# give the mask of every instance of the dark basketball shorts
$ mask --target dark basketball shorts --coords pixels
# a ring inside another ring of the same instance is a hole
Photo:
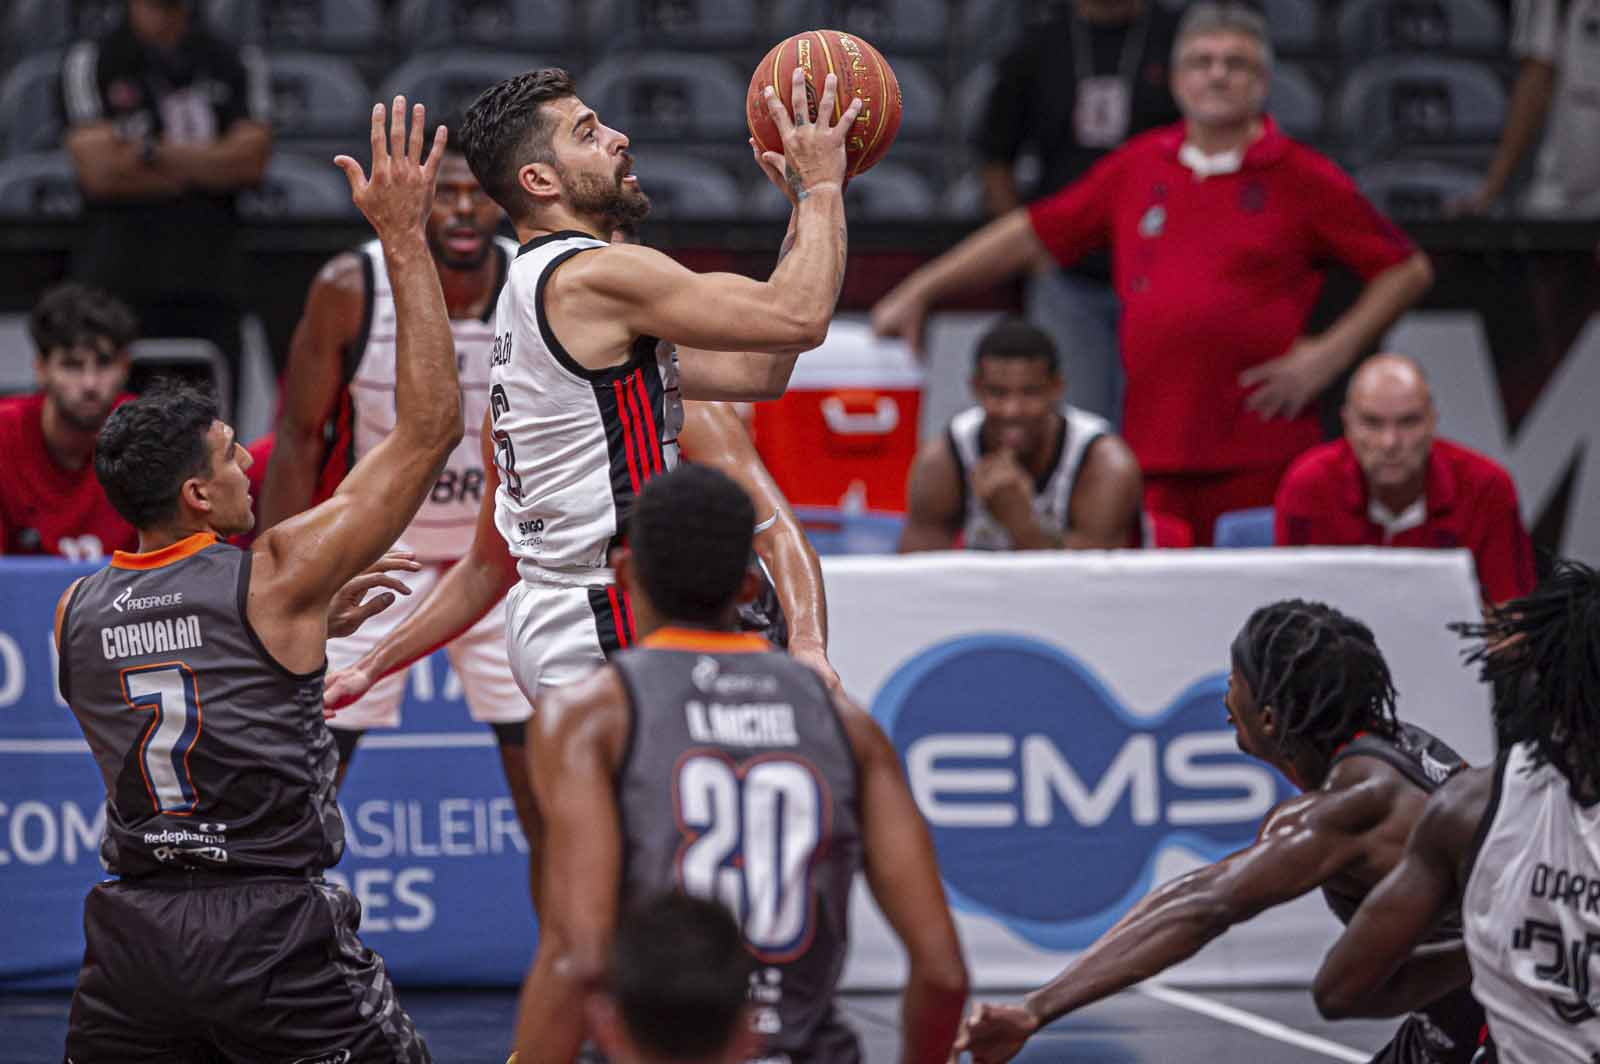
[[[1432,1003],[1425,1009],[1407,1016],[1393,1039],[1372,1058],[1373,1064],[1471,1064],[1477,1057],[1485,1022],[1482,1008],[1471,993],[1470,987],[1462,987]]]
[[[138,1064],[160,1062],[188,1064],[430,1064],[428,1048],[398,1003],[381,957],[362,945],[356,934],[361,914],[359,902],[341,887],[310,878],[181,875],[105,882],[91,889],[85,903],[85,955],[71,1007],[66,1047],[67,1064]]]

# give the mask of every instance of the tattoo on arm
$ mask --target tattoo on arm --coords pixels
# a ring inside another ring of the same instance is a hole
[[[797,241],[797,233],[792,231],[787,234],[780,247],[777,260],[780,264],[788,256],[793,249]]]
[[[842,289],[848,258],[848,228],[846,224],[841,224],[839,228],[839,238],[837,256],[837,273],[838,281],[836,286],[835,299],[836,302]]]
[[[809,191],[803,187],[800,176],[796,170],[787,170],[785,175],[787,184],[797,203],[805,199],[809,195]]]

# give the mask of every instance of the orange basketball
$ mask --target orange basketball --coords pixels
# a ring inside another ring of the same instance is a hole
[[[839,81],[835,120],[843,113],[852,96],[863,99],[863,107],[847,140],[847,178],[865,172],[883,158],[896,135],[901,121],[902,102],[900,88],[895,74],[878,50],[857,35],[835,30],[816,30],[792,36],[777,45],[766,55],[752,77],[747,98],[747,119],[750,132],[761,150],[783,152],[781,141],[763,94],[766,86],[772,86],[786,109],[792,106],[792,76],[797,67],[805,71],[809,117],[814,122],[826,75],[833,72]]]

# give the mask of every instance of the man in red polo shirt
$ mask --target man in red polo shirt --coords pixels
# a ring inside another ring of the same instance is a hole
[[[116,404],[132,397],[123,393],[130,366],[129,344],[136,338],[136,324],[130,309],[107,293],[79,284],[67,283],[46,291],[30,315],[29,330],[36,347],[36,372],[41,389],[32,395],[0,401],[0,545],[0,554],[57,555],[76,560],[92,560],[137,547],[137,535],[109,503],[93,471],[94,438]]]
[[[1188,520],[1200,545],[1210,544],[1215,517],[1230,510],[1270,504],[1280,476],[1295,456],[1321,439],[1311,401],[1432,283],[1429,260],[1371,206],[1336,164],[1287,138],[1263,112],[1272,59],[1262,16],[1241,4],[1199,3],[1186,11],[1175,43],[1173,88],[1185,122],[1144,134],[1101,160],[1083,179],[1046,198],[1001,217],[910,276],[874,308],[874,328],[919,346],[925,316],[938,297],[961,289],[991,285],[1049,260],[1065,265],[1102,246],[1112,251],[1114,285],[1123,306],[1119,333],[1126,376],[1123,433],[1145,472],[1145,509]],[[1330,262],[1340,262],[1367,280],[1360,298],[1324,334],[1302,335]]]
[[[1352,378],[1342,412],[1345,439],[1315,447],[1300,457],[1285,476],[1275,502],[1276,541],[1279,545],[1388,546],[1438,548],[1466,547],[1472,554],[1485,600],[1496,604],[1530,593],[1535,583],[1533,548],[1520,517],[1515,487],[1507,472],[1491,460],[1457,444],[1435,437],[1436,413],[1426,379],[1414,361],[1386,353],[1367,360]]]

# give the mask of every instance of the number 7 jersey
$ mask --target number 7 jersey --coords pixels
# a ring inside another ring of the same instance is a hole
[[[673,888],[722,902],[734,914],[758,963],[749,988],[756,1029],[766,1040],[770,1060],[800,1064],[860,1060],[855,1036],[838,1016],[833,999],[847,952],[849,894],[862,854],[856,762],[831,696],[815,674],[755,635],[666,629],[612,658],[628,692],[632,730],[617,785],[624,845],[623,906]]]
[[[654,337],[638,336],[625,363],[599,370],[589,370],[572,358],[551,328],[543,304],[549,276],[572,256],[607,246],[604,242],[582,232],[558,232],[531,241],[519,248],[497,306],[494,345],[490,360],[490,407],[494,453],[500,482],[495,501],[495,521],[525,580],[601,587],[611,581],[607,554],[624,530],[634,500],[645,481],[676,466],[682,415],[675,347]]]

